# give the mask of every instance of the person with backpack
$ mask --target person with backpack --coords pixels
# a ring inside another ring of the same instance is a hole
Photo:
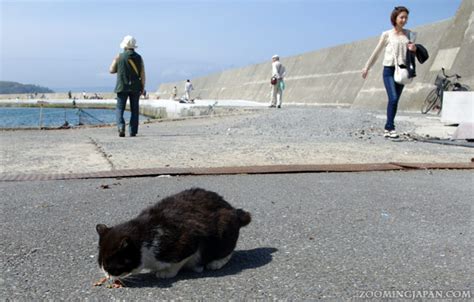
[[[123,50],[124,51],[115,57],[109,69],[111,74],[117,74],[117,79],[114,92],[117,94],[116,115],[117,127],[118,127],[119,137],[125,137],[125,122],[123,116],[128,98],[130,101],[130,107],[131,115],[129,125],[129,133],[131,137],[137,136],[139,121],[139,99],[145,90],[145,70],[142,57],[135,51],[137,47],[135,38],[129,35],[126,35],[120,45]]]

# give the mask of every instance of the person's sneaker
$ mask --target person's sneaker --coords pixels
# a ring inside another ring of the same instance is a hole
[[[398,133],[394,130],[391,130],[389,134],[389,137],[392,138],[397,138],[399,137]]]
[[[388,130],[384,130],[384,132],[383,136],[386,138],[390,137],[390,131]]]
[[[136,135],[136,133],[131,133],[130,135],[131,137],[135,137]]]
[[[123,131],[119,131],[119,137],[125,137],[125,132]]]
[[[275,105],[270,105],[269,108],[275,108]]]
[[[281,108],[281,105],[278,105],[277,108]]]

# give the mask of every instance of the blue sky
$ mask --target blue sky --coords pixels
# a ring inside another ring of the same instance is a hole
[[[376,36],[391,26],[389,19],[390,13],[394,6],[405,5],[411,10],[408,28],[443,20],[454,16],[462,0],[418,0],[402,1],[380,0],[285,0],[184,1],[110,0],[29,0],[0,0],[1,17],[0,30],[0,50],[1,62],[0,79],[41,85],[55,89],[80,91],[85,88],[98,90],[112,89],[116,78],[108,73],[108,68],[113,58],[120,50],[119,45],[123,37],[128,34],[135,36],[139,46],[137,50],[144,58],[147,74],[147,90],[155,91],[160,83],[196,77],[224,70],[267,61],[276,53],[283,57],[290,56]]]

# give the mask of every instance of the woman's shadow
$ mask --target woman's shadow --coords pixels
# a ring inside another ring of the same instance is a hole
[[[180,271],[176,277],[168,279],[160,279],[156,277],[154,273],[141,274],[132,276],[122,281],[126,287],[135,288],[155,287],[166,288],[172,287],[174,282],[181,280],[193,279],[207,277],[220,277],[230,275],[234,275],[244,270],[257,268],[266,265],[272,261],[272,254],[278,250],[275,248],[267,247],[248,250],[234,251],[233,255],[229,262],[222,268],[218,270],[204,270],[201,274],[186,270]]]

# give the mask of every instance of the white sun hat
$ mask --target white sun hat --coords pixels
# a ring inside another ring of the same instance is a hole
[[[275,54],[275,55],[272,56],[272,59],[276,59],[279,60],[279,56]]]
[[[136,41],[134,37],[130,35],[128,35],[124,37],[122,43],[121,41],[120,48],[126,49],[124,48],[133,49],[134,49],[138,47],[136,44]]]

